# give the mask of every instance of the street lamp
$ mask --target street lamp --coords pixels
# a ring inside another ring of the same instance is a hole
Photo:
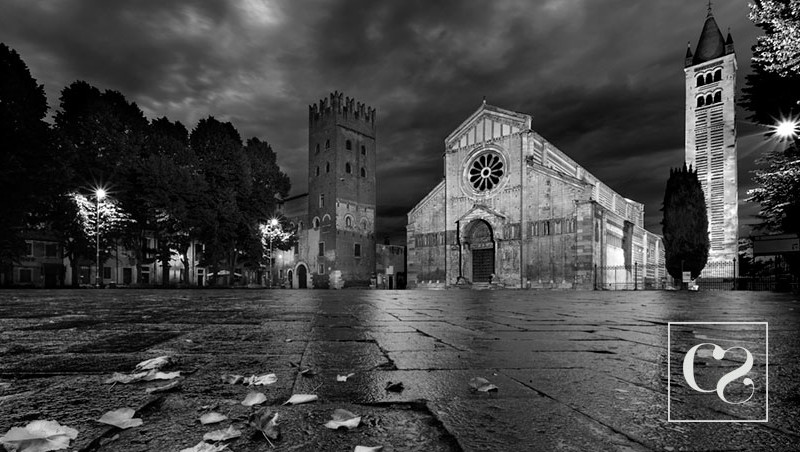
[[[269,236],[270,240],[269,266],[269,276],[270,280],[269,283],[269,287],[271,288],[274,280],[273,275],[273,240],[275,232],[275,228],[280,224],[277,218],[272,218],[269,222],[270,228],[270,232]]]
[[[793,138],[797,136],[800,128],[800,123],[796,120],[789,119],[780,121],[774,128],[775,130],[775,134],[781,138],[786,139]]]
[[[98,188],[95,190],[96,204],[96,265],[95,284],[97,288],[101,288],[100,275],[100,204],[101,200],[105,198],[107,192],[102,188]]]

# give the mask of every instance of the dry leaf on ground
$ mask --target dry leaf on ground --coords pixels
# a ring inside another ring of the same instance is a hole
[[[222,414],[215,412],[211,412],[205,414],[200,417],[200,420],[203,425],[217,423],[225,420],[229,418]]]
[[[317,374],[316,373],[313,369],[305,367],[299,369],[299,374],[305,377],[312,377]]]
[[[146,389],[146,393],[150,394],[151,393],[155,393],[166,392],[177,388],[181,386],[181,381],[174,381],[165,385],[149,388]]]
[[[383,446],[376,446],[372,447],[366,446],[356,446],[354,450],[354,452],[379,452],[383,450]]]
[[[149,374],[146,372],[141,372],[130,374],[124,374],[116,372],[103,383],[110,384],[117,383],[126,384],[134,382],[140,381]]]
[[[263,403],[267,400],[266,396],[263,393],[251,391],[247,395],[244,400],[240,403],[245,406],[250,406],[257,405]]]
[[[133,418],[135,410],[128,408],[122,408],[107,412],[97,421],[99,422],[117,427],[123,429],[140,426],[144,421],[140,418]]]
[[[230,451],[226,444],[218,444],[220,445],[205,443],[207,442],[201,442],[196,445],[190,448],[186,448],[181,450],[180,452],[221,452],[226,450]]]
[[[289,404],[292,405],[307,403],[312,402],[318,400],[318,396],[314,394],[293,394],[283,405]]]
[[[477,391],[482,392],[495,392],[499,390],[499,388],[493,384],[492,384],[487,380],[481,377],[475,377],[470,380],[469,384],[471,388]]]
[[[224,383],[233,384],[237,384],[242,383],[245,379],[243,376],[239,375],[228,374],[224,374],[223,376],[222,374],[222,380]]]
[[[168,356],[160,356],[160,357],[149,359],[139,363],[135,368],[135,371],[154,370],[160,369],[171,362],[172,358]]]
[[[245,380],[245,384],[254,385],[268,385],[273,384],[277,382],[277,378],[276,374],[272,373],[273,374],[267,374],[259,376],[254,375],[246,379]]]
[[[71,440],[75,439],[78,435],[78,431],[72,428],[60,425],[57,421],[38,420],[30,423],[25,427],[12,427],[4,436],[0,437],[0,444],[6,448],[9,452],[46,452],[67,449]]]
[[[251,414],[249,420],[249,425],[257,429],[268,439],[277,440],[280,435],[277,421],[278,421],[279,414],[275,411],[274,416],[269,410],[265,409]]]
[[[348,379],[349,378],[355,375],[354,373],[350,373],[346,375],[337,375],[337,382],[346,382]]]
[[[144,381],[163,380],[169,380],[174,379],[180,377],[180,371],[170,372],[165,372],[151,371],[141,379]]]
[[[394,383],[390,381],[386,384],[385,390],[391,392],[401,392],[404,390],[404,386],[402,382],[398,382]]]
[[[212,441],[217,442],[224,441],[242,436],[242,432],[230,425],[227,429],[222,429],[213,431],[205,434],[203,438],[204,441]]]
[[[343,409],[336,409],[332,416],[332,420],[323,425],[330,429],[338,429],[344,427],[348,429],[356,428],[360,424],[361,418],[353,413]]]

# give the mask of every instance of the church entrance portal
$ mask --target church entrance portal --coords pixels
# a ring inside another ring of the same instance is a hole
[[[298,284],[298,288],[303,289],[307,289],[307,269],[305,265],[301,264],[297,268]]]
[[[491,228],[488,223],[482,220],[476,220],[472,225],[469,231],[469,242],[472,255],[472,282],[489,282],[494,271],[494,243]]]

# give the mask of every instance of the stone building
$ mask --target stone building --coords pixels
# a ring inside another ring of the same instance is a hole
[[[275,252],[275,276],[287,286],[296,288],[358,286],[368,286],[376,267],[375,215],[376,205],[376,144],[375,109],[337,92],[309,107],[309,130],[308,193],[284,200],[279,207],[280,213],[298,227],[299,244],[293,251]]]
[[[533,130],[530,116],[488,105],[484,103],[444,140],[444,179],[408,213],[407,239],[408,287],[442,287],[459,283],[486,284],[490,282],[518,288],[619,288],[620,284],[641,287],[658,283],[664,276],[656,265],[663,257],[661,238],[643,229],[644,209],[642,204],[622,197]]]
[[[685,161],[696,169],[704,192],[707,207],[710,245],[709,262],[731,261],[737,257],[738,243],[738,195],[737,172],[737,147],[735,117],[735,102],[737,65],[731,33],[724,38],[709,8],[708,13],[694,53],[688,47],[685,60],[686,111],[685,118]]]

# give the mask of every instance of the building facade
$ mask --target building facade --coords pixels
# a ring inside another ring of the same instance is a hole
[[[444,179],[409,212],[407,231],[407,283],[409,287],[439,288],[457,284],[499,284],[506,287],[529,288],[612,288],[629,283],[644,288],[646,281],[660,281],[665,275],[647,273],[658,272],[657,263],[664,258],[660,237],[643,229],[644,205],[620,196],[533,130],[530,116],[484,104],[445,139]]]
[[[709,262],[731,261],[737,257],[738,241],[738,194],[737,171],[737,147],[735,117],[735,100],[737,64],[731,34],[724,38],[709,8],[703,28],[694,53],[688,47],[685,60],[686,111],[685,118],[685,162],[695,168],[704,192],[707,209],[710,241]]]
[[[285,286],[298,288],[325,287],[368,286],[376,270],[375,216],[376,212],[376,110],[336,92],[309,107],[309,128],[308,193],[284,200],[279,207],[280,213],[298,228],[298,244],[294,250],[275,253],[275,269],[278,277]]]

